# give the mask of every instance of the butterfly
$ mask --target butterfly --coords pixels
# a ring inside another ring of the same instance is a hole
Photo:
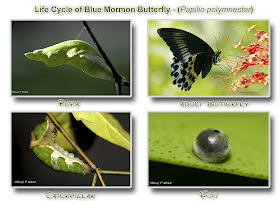
[[[219,62],[221,60],[220,57],[221,51],[214,52],[212,48],[204,41],[197,36],[183,30],[172,28],[161,28],[157,30],[159,35],[166,43],[168,45],[174,56],[173,61],[171,65],[172,69],[171,75],[174,79],[173,84],[181,88],[181,90],[189,91],[200,73],[202,73],[202,78],[205,78],[211,70],[212,66]]]

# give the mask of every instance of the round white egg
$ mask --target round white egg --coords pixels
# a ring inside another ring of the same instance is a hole
[[[193,144],[193,149],[196,156],[202,160],[206,162],[215,163],[219,163],[223,161],[228,157],[230,150],[231,145],[230,142],[229,138],[226,133],[218,129],[210,128],[203,131],[198,135]]]

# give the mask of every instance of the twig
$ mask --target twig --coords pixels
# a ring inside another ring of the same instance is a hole
[[[130,83],[125,81],[125,78],[116,70],[111,62],[95,37],[89,26],[86,21],[82,21],[82,23],[86,29],[89,35],[93,41],[95,45],[100,53],[111,70],[114,78],[115,79],[115,83],[116,87],[117,95],[122,95],[122,90],[123,86],[125,86],[129,87],[130,85]]]
[[[97,174],[99,179],[102,184],[102,186],[106,186],[99,171],[100,171],[94,163],[92,162],[91,161],[80,148],[71,138],[65,130],[56,119],[52,113],[46,113],[47,115],[53,123],[59,130],[62,134],[73,147],[74,147],[78,154],[82,155],[81,156],[87,163],[91,168],[93,171],[94,169],[96,174]]]
[[[100,170],[101,175],[102,174],[115,175],[130,175],[130,172],[126,171],[119,171],[105,170]]]
[[[129,87],[130,87],[130,82],[126,81],[124,81],[124,86]]]
[[[96,174],[97,174],[100,181],[103,187],[104,186],[105,187],[106,186],[105,183],[106,182],[104,182],[99,169],[97,169],[99,168],[95,169]]]
[[[97,176],[96,171],[93,175],[92,186],[95,186],[97,181]]]

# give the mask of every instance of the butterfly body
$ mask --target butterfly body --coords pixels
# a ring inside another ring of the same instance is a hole
[[[220,61],[220,56],[221,51],[214,52],[212,48],[208,44],[198,37],[188,32],[179,29],[169,28],[161,28],[157,31],[160,36],[166,43],[168,45],[174,56],[173,61],[171,65],[172,69],[171,75],[174,79],[173,84],[177,86],[186,91],[191,89],[192,85],[195,81],[201,72],[203,79],[207,76],[211,69],[213,64],[215,64]]]

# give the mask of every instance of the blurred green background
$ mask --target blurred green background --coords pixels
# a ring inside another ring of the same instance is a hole
[[[14,95],[22,96],[27,95],[92,95],[116,95],[115,83],[99,79],[90,77],[82,72],[81,70],[71,66],[65,65],[52,68],[47,67],[44,63],[30,60],[24,56],[24,53],[43,48],[65,41],[79,39],[85,41],[93,46],[93,43],[85,29],[80,35],[83,27],[80,21],[12,21],[12,91],[29,91],[25,94],[11,93]],[[130,81],[130,21],[88,21],[89,25],[100,44],[103,49],[116,69],[125,77],[127,81]],[[124,87],[123,95],[130,95],[129,88]]]
[[[257,42],[257,39],[252,35],[256,33],[254,30],[248,33],[248,39],[245,34],[247,29],[256,24],[256,29],[265,31],[269,33],[269,21],[149,21],[148,25],[149,47],[149,95],[152,96],[229,96],[233,95],[223,84],[219,76],[228,77],[230,68],[225,62],[221,64],[225,66],[213,66],[210,72],[204,80],[200,75],[193,85],[192,89],[186,92],[172,84],[173,79],[170,75],[172,70],[170,66],[172,62],[173,55],[169,48],[157,33],[157,29],[162,28],[178,28],[189,32],[199,37],[209,44],[214,51],[221,50],[222,52],[221,56],[228,55],[227,58],[232,59],[237,59],[233,55],[237,56],[239,52],[244,55],[240,49],[234,49],[233,46],[228,44],[223,38],[228,36],[232,43],[236,44],[243,39],[242,45],[246,46],[251,43]],[[257,84],[245,89],[236,90],[234,95],[241,96],[269,96],[269,86],[257,85]],[[252,74],[256,71],[254,70],[269,72],[269,66],[263,67],[249,67],[247,71]]]
[[[262,180],[269,180],[269,174],[269,114],[267,113],[149,113],[149,161],[157,162],[209,171],[217,172],[245,177],[254,178]],[[199,133],[208,128],[216,128],[222,130],[227,134],[231,143],[231,148],[229,157],[224,161],[220,163],[208,163],[203,161],[196,156],[193,151],[193,143]],[[187,182],[193,180],[197,177],[194,175],[183,180]],[[174,172],[170,178],[176,178],[178,173]]]

